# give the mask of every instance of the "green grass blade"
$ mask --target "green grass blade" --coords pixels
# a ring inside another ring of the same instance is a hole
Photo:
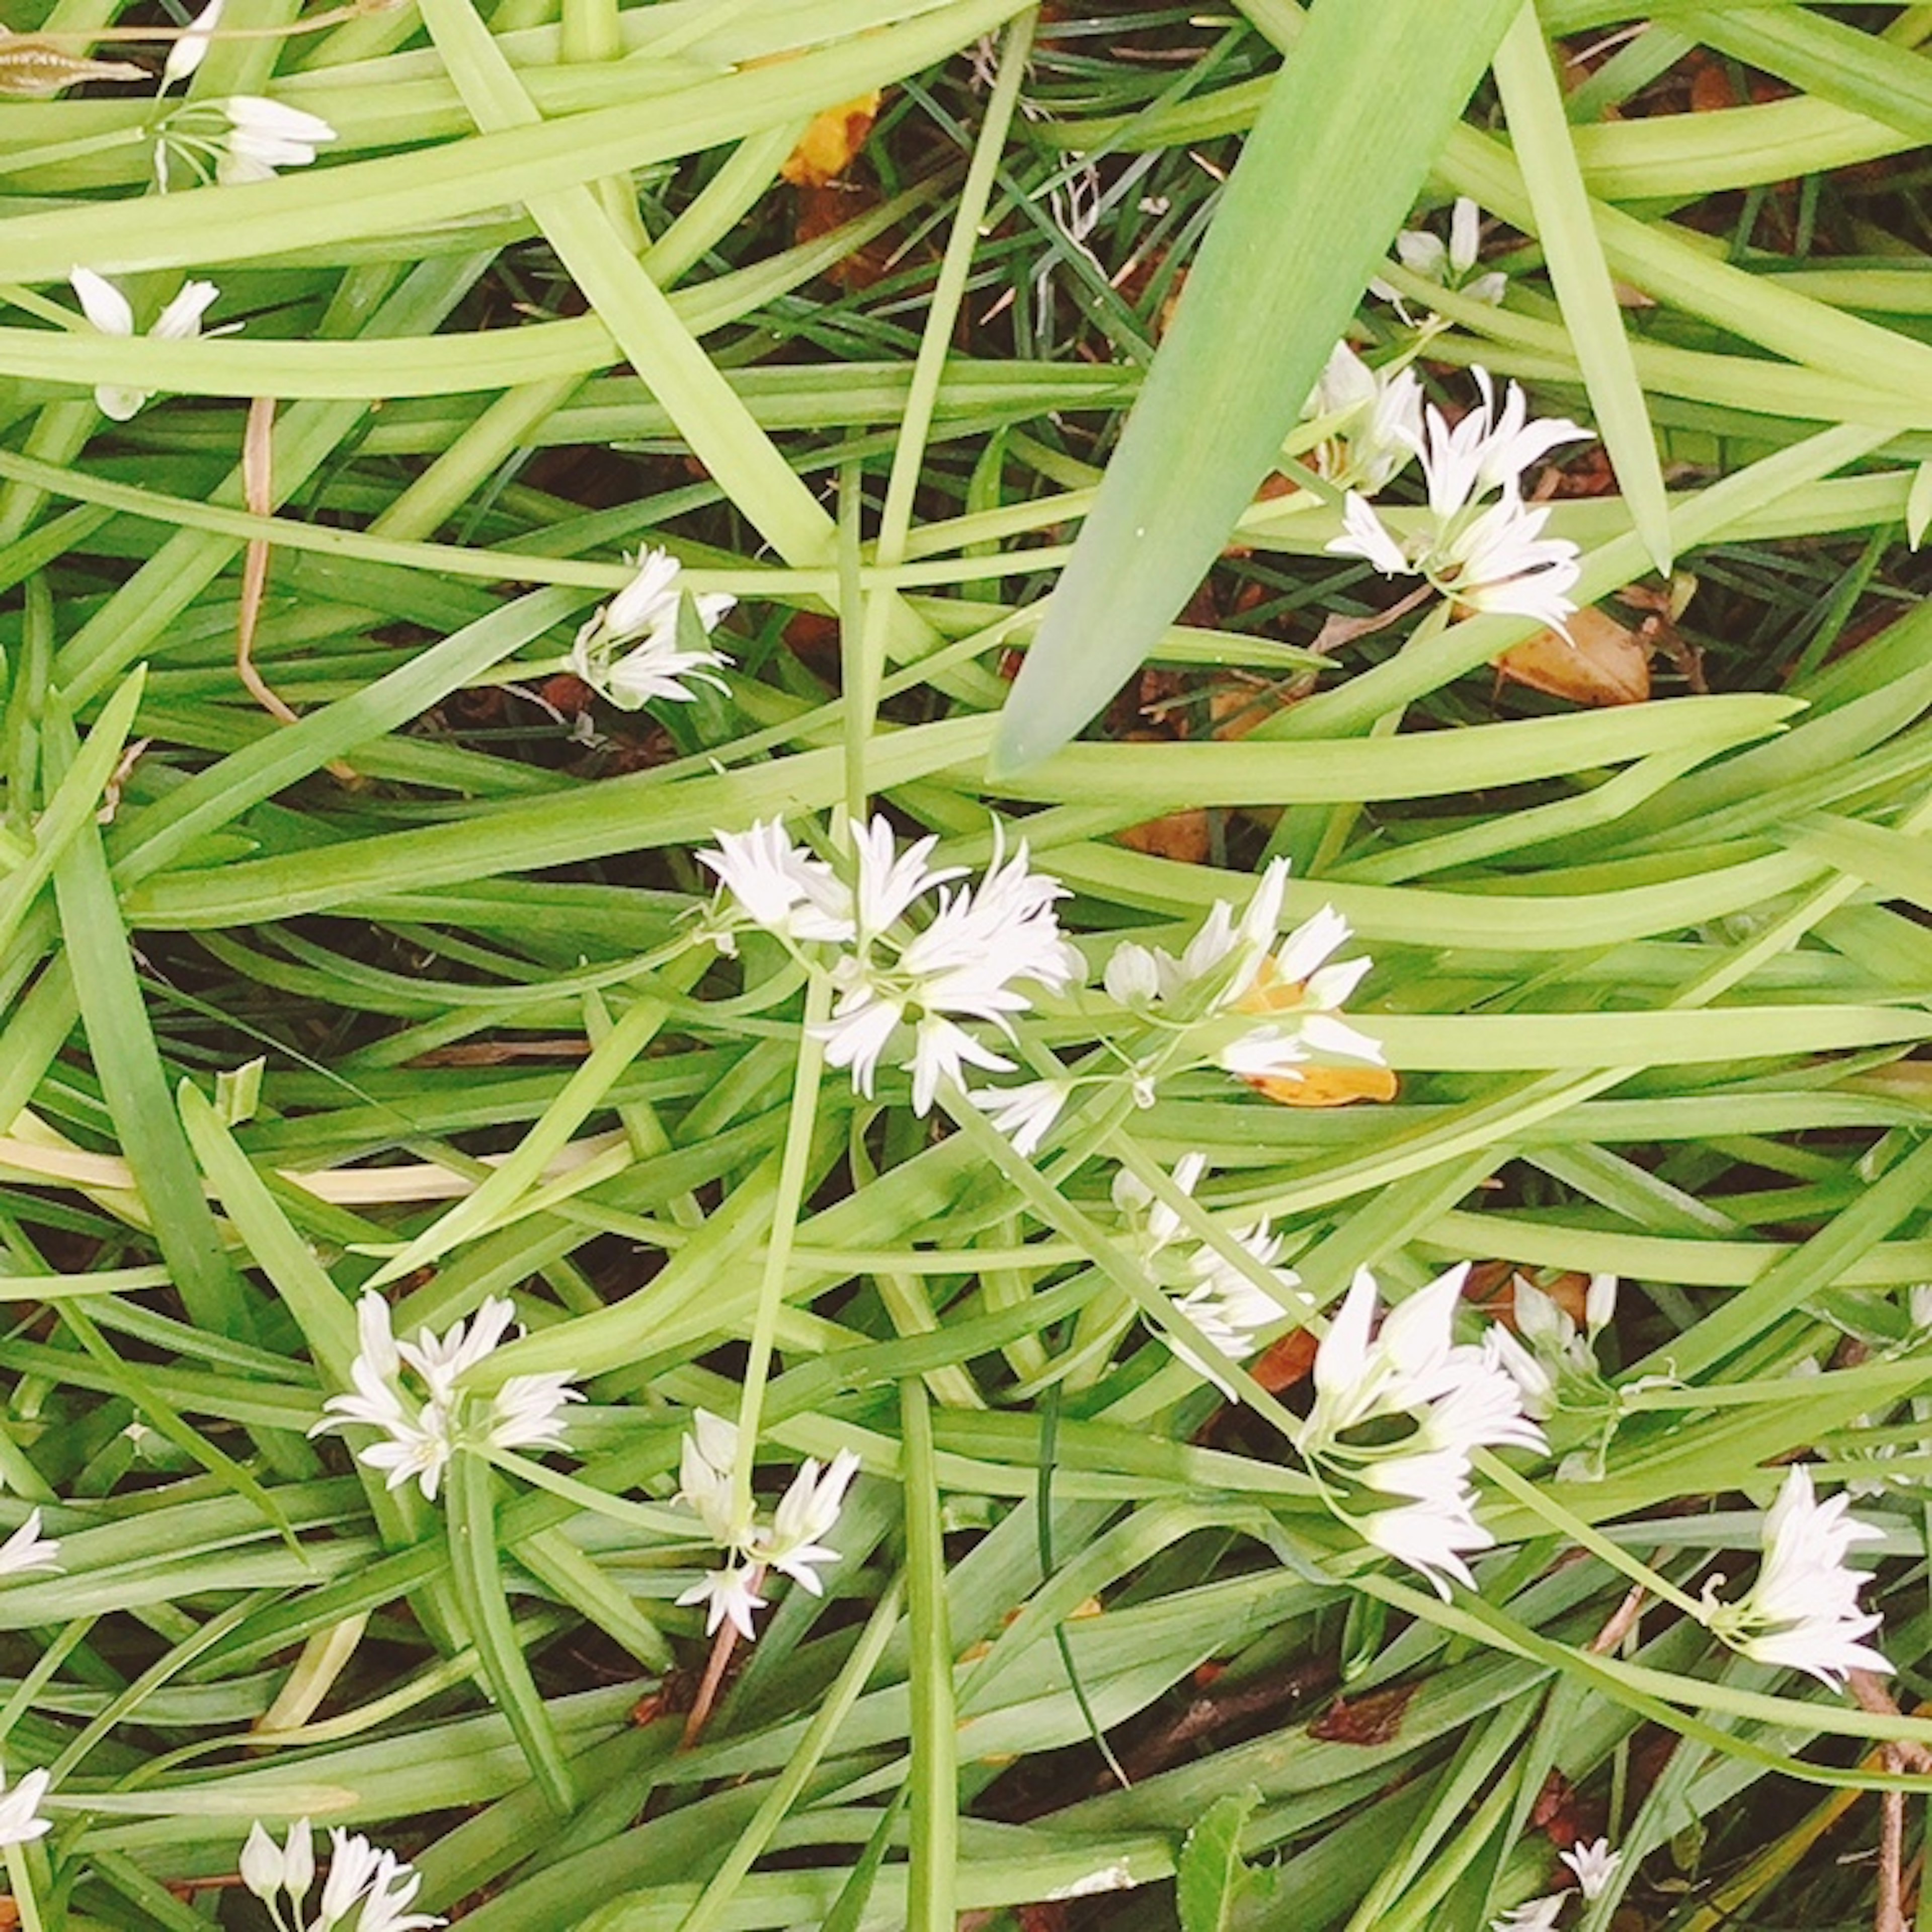
[[[1534,5],[1527,0],[1496,50],[1495,75],[1555,292],[1588,393],[1600,435],[1610,457],[1639,538],[1660,574],[1667,577],[1672,562],[1666,490],[1646,405],[1610,273],[1595,233],[1588,190],[1578,164],[1562,95]]]
[[[1342,0],[1318,0],[1236,166],[1138,406],[1004,710],[992,766],[1001,776],[1033,764],[1072,738],[1142,661],[1192,593],[1269,469],[1393,236],[1408,212],[1514,9],[1514,0],[1391,0],[1367,10]],[[1364,115],[1364,88],[1402,106],[1399,115]]]

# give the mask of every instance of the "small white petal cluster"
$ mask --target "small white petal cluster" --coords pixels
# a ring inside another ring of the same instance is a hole
[[[171,188],[172,164],[182,160],[205,182],[212,167],[215,180],[224,185],[268,181],[280,170],[312,164],[318,148],[337,139],[334,129],[317,116],[265,98],[241,94],[216,102],[192,102],[169,115],[156,129],[153,160],[158,187],[164,194]]]
[[[23,1523],[0,1545],[0,1578],[38,1570],[59,1570],[59,1540],[43,1535],[41,1510],[37,1507],[32,1510]]]
[[[823,1541],[836,1525],[848,1489],[860,1464],[855,1454],[842,1450],[826,1467],[813,1458],[804,1460],[767,1521],[739,1508],[737,1476],[740,1434],[734,1424],[700,1408],[682,1444],[678,1501],[695,1512],[710,1540],[727,1554],[727,1562],[677,1598],[680,1604],[706,1604],[707,1634],[728,1622],[748,1641],[754,1636],[754,1613],[766,1603],[758,1592],[766,1571],[776,1570],[815,1596],[823,1593],[816,1567],[838,1560],[838,1552]]]
[[[1471,1457],[1478,1447],[1516,1446],[1542,1451],[1547,1446],[1540,1430],[1523,1412],[1519,1387],[1486,1348],[1454,1343],[1451,1329],[1468,1264],[1454,1268],[1390,1311],[1371,1342],[1378,1289],[1370,1271],[1360,1269],[1316,1355],[1313,1406],[1295,1438],[1298,1454],[1322,1478],[1403,1501],[1391,1507],[1366,1508],[1330,1496],[1334,1507],[1370,1543],[1420,1570],[1445,1598],[1447,1576],[1473,1583],[1462,1556],[1494,1542],[1474,1519]],[[1388,1426],[1406,1419],[1414,1426],[1391,1440]]]
[[[26,1844],[46,1834],[51,1828],[51,1821],[40,1816],[40,1808],[50,1783],[50,1774],[44,1768],[28,1772],[9,1789],[0,1776],[0,1849]]]
[[[1425,433],[1416,446],[1426,482],[1429,521],[1424,532],[1406,544],[1394,536],[1360,490],[1350,490],[1344,502],[1344,534],[1328,544],[1331,553],[1362,557],[1386,575],[1419,575],[1462,609],[1526,616],[1561,630],[1576,608],[1566,596],[1580,576],[1577,548],[1567,540],[1540,536],[1549,510],[1527,506],[1522,492],[1523,472],[1557,445],[1586,438],[1588,433],[1566,418],[1532,420],[1520,386],[1512,382],[1500,409],[1487,371],[1473,370],[1483,400],[1452,427],[1432,404],[1425,411]]]
[[[1232,1239],[1277,1285],[1279,1294],[1272,1294],[1205,1244],[1196,1244],[1181,1258],[1178,1280],[1168,1281],[1165,1257],[1181,1232],[1180,1216],[1136,1176],[1123,1168],[1114,1178],[1112,1195],[1143,1263],[1181,1312],[1228,1360],[1244,1361],[1256,1352],[1257,1331],[1282,1321],[1292,1307],[1301,1301],[1300,1277],[1292,1270],[1276,1266],[1284,1244],[1264,1221],[1234,1233]],[[1232,1399],[1238,1400],[1238,1392],[1209,1362],[1171,1335],[1163,1337],[1175,1356]],[[1181,1192],[1191,1196],[1206,1169],[1204,1155],[1190,1152],[1178,1162],[1171,1178]]]
[[[109,280],[82,266],[72,268],[69,279],[89,324],[100,334],[126,339],[136,334],[132,308],[123,292]],[[219,295],[216,286],[207,281],[190,280],[170,300],[146,333],[158,340],[190,340],[200,335],[202,316]],[[132,419],[154,393],[119,385],[104,384],[95,387],[95,404],[108,418],[121,422]]]
[[[247,1889],[264,1904],[281,1932],[330,1932],[359,1906],[354,1932],[425,1932],[447,1922],[440,1916],[410,1910],[422,1881],[411,1864],[340,1827],[331,1829],[329,1867],[316,1916],[304,1918],[305,1904],[316,1870],[310,1822],[305,1816],[292,1823],[280,1846],[258,1820],[253,1825],[239,1858],[239,1874]]]
[[[575,675],[621,710],[634,710],[656,699],[690,703],[698,695],[685,680],[693,680],[725,688],[716,674],[732,662],[726,655],[706,648],[681,648],[680,633],[685,599],[680,563],[662,549],[646,547],[632,560],[635,573],[632,580],[579,630],[569,658]],[[690,600],[699,630],[707,636],[736,603],[728,592],[693,593]]]
[[[1586,1298],[1586,1330],[1580,1334],[1570,1316],[1556,1300],[1520,1273],[1513,1276],[1512,1291],[1517,1334],[1499,1325],[1491,1330],[1486,1342],[1522,1389],[1525,1408],[1532,1417],[1543,1421],[1564,1406],[1582,1406],[1606,1390],[1593,1353],[1595,1340],[1614,1317],[1618,1280],[1613,1274],[1592,1276]]]
[[[1130,941],[1116,946],[1105,969],[1102,982],[1108,994],[1121,1004],[1155,1015],[1198,1022],[1232,1012],[1266,1012],[1268,1020],[1222,1044],[1214,1057],[1221,1069],[1244,1079],[1297,1079],[1313,1054],[1377,1065],[1384,1063],[1380,1045],[1340,1017],[1340,1010],[1372,965],[1368,956],[1334,962],[1331,957],[1351,937],[1347,921],[1331,907],[1324,907],[1275,947],[1289,868],[1286,860],[1270,861],[1238,922],[1228,903],[1218,900],[1180,957]]]
[[[1472,198],[1462,196],[1452,206],[1448,242],[1428,230],[1406,230],[1398,236],[1395,245],[1397,257],[1408,271],[1424,280],[1492,305],[1500,304],[1507,290],[1508,276],[1498,270],[1476,274],[1480,242],[1480,210]],[[1371,292],[1394,304],[1407,316],[1400,294],[1379,278],[1370,284]]]
[[[1579,1843],[1560,1854],[1562,1862],[1569,1866],[1577,1878],[1583,1899],[1593,1901],[1607,1888],[1622,1860],[1622,1851],[1612,1850],[1607,1838],[1600,1837],[1590,1844]]]
[[[1804,1671],[1833,1689],[1843,1689],[1847,1673],[1855,1668],[1888,1673],[1893,1667],[1881,1653],[1862,1640],[1880,1627],[1880,1614],[1858,1608],[1858,1594],[1867,1577],[1849,1567],[1846,1558],[1853,1544],[1882,1540],[1882,1532],[1846,1514],[1848,1499],[1843,1493],[1820,1503],[1808,1468],[1793,1464],[1762,1526],[1763,1560],[1756,1580],[1741,1599],[1726,1604],[1715,1595],[1722,1577],[1712,1578],[1704,1587],[1702,1613],[1707,1626],[1726,1643],[1760,1663]]]
[[[1322,438],[1310,452],[1310,466],[1337,488],[1372,496],[1408,466],[1423,444],[1424,398],[1420,382],[1409,368],[1371,369],[1345,341],[1337,344],[1302,412],[1303,420],[1316,424]]]
[[[898,1064],[912,1076],[914,1112],[928,1113],[944,1081],[966,1084],[966,1068],[1011,1071],[1012,1063],[959,1024],[963,1019],[988,1024],[1012,1037],[1011,1018],[1032,1006],[1023,983],[1061,991],[1080,973],[1079,957],[1063,938],[1054,907],[1067,892],[1057,879],[1031,870],[1025,844],[1009,856],[997,833],[993,860],[976,884],[956,886],[964,868],[930,865],[936,837],[922,838],[901,852],[890,823],[881,816],[854,830],[856,882],[848,886],[824,862],[790,843],[778,823],[755,824],[745,834],[716,833],[719,847],[698,856],[718,878],[738,916],[790,943],[818,940],[848,947],[830,968],[837,998],[830,1018],[819,1028],[829,1065],[850,1071],[855,1089],[870,1098],[880,1062],[896,1040],[910,1047]],[[1052,1124],[1045,1095],[1021,1088],[973,1099],[1040,1134]],[[900,923],[931,895],[931,917],[908,933]],[[729,950],[731,908],[720,908],[718,938]]]
[[[387,1472],[387,1486],[394,1489],[414,1478],[425,1499],[434,1501],[452,1454],[461,1445],[482,1450],[564,1446],[562,1408],[584,1397],[573,1386],[572,1372],[512,1376],[488,1398],[465,1394],[461,1378],[504,1341],[514,1324],[514,1308],[505,1299],[489,1297],[468,1321],[458,1320],[439,1338],[425,1328],[411,1341],[394,1337],[388,1304],[372,1290],[358,1304],[358,1352],[350,1366],[355,1393],[332,1396],[324,1404],[326,1416],[309,1431],[312,1436],[361,1424],[378,1430],[382,1438],[358,1451],[363,1463]],[[407,1370],[422,1393],[404,1378]]]
[[[1536,1897],[1503,1913],[1491,1922],[1491,1932],[1553,1932],[1569,1895],[1567,1892],[1558,1892]]]

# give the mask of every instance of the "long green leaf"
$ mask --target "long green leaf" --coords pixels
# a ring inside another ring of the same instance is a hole
[[[1236,167],[1141,398],[1004,712],[992,765],[1002,776],[1035,763],[1072,738],[1143,659],[1202,579],[1266,473],[1515,10],[1515,0],[1390,0],[1366,8],[1346,0],[1318,0]],[[1364,91],[1400,112],[1364,114]]]

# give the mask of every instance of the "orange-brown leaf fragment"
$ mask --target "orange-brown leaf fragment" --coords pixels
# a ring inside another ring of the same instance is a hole
[[[1399,1736],[1403,1716],[1417,1687],[1407,1684],[1352,1701],[1340,1697],[1309,1725],[1308,1735],[1315,1739],[1370,1747],[1386,1744]]]
[[[1207,863],[1211,849],[1208,812],[1198,808],[1174,813],[1124,829],[1117,835],[1120,843],[1132,850],[1184,863],[1200,865]]]
[[[1370,1066],[1330,1067],[1310,1066],[1301,1070],[1300,1077],[1255,1077],[1246,1083],[1264,1097],[1278,1104],[1297,1108],[1334,1108],[1365,1101],[1385,1102],[1395,1100],[1400,1090],[1397,1076],[1387,1067]]]
[[[1592,706],[1619,706],[1644,702],[1651,694],[1649,640],[1598,608],[1579,610],[1570,620],[1570,637],[1546,628],[1496,659],[1496,668],[1504,679],[1574,703]]]
[[[841,176],[856,158],[869,134],[882,100],[881,92],[874,90],[816,115],[781,170],[782,178],[795,186],[824,187]]]

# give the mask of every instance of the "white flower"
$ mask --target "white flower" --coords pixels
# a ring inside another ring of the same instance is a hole
[[[0,1848],[22,1845],[41,1836],[51,1829],[51,1822],[38,1815],[50,1781],[50,1774],[44,1769],[36,1769],[26,1774],[12,1789],[7,1789],[3,1776],[0,1780]]]
[[[364,1834],[351,1834],[339,1826],[330,1830],[331,1852],[329,1870],[324,1888],[318,1921],[312,1932],[329,1932],[362,1898],[388,1855],[373,1846]]]
[[[1448,242],[1427,230],[1404,230],[1396,238],[1396,253],[1405,267],[1422,278],[1492,305],[1501,304],[1507,289],[1508,277],[1499,271],[1472,276],[1479,256],[1480,211],[1474,200],[1465,196],[1456,199],[1451,212]],[[1387,283],[1378,279],[1370,284],[1372,292],[1402,308],[1399,295]]]
[[[337,138],[332,126],[316,116],[260,97],[244,95],[220,100],[190,102],[168,114],[156,127],[153,160],[158,186],[164,194],[170,190],[172,164],[184,160],[204,182],[211,170],[224,185],[272,179],[277,169],[312,164],[316,148]]]
[[[1560,1892],[1535,1898],[1514,1908],[1491,1922],[1491,1932],[1553,1932],[1569,1894]]]
[[[1175,1306],[1222,1356],[1232,1361],[1245,1360],[1257,1348],[1256,1331],[1282,1321],[1286,1312],[1282,1301],[1263,1288],[1244,1270],[1204,1245],[1190,1261],[1195,1285],[1175,1300]],[[1286,1298],[1293,1298],[1300,1279],[1292,1270],[1274,1267],[1283,1244],[1262,1223],[1237,1233],[1233,1238],[1261,1268],[1269,1270]],[[1237,1390],[1210,1365],[1171,1336],[1168,1344],[1176,1357],[1214,1384],[1232,1400],[1238,1400]]]
[[[783,938],[800,941],[845,942],[855,938],[854,896],[827,863],[790,842],[779,820],[754,822],[745,833],[713,832],[718,849],[700,851],[698,860],[715,874],[746,920]],[[729,928],[720,927],[720,944],[729,940]]]
[[[1135,942],[1123,942],[1115,946],[1103,970],[1102,985],[1108,997],[1124,1006],[1149,1004],[1160,997],[1162,982],[1156,956],[1149,949]]]
[[[176,81],[188,80],[198,69],[206,54],[219,22],[225,0],[211,0],[194,18],[186,31],[176,40],[166,58],[158,92],[164,93]]]
[[[749,1547],[758,1562],[788,1576],[814,1595],[822,1594],[823,1587],[814,1566],[838,1561],[839,1552],[819,1541],[835,1526],[847,1490],[860,1466],[856,1454],[842,1449],[824,1470],[815,1460],[808,1459],[802,1463],[776,1507],[770,1528],[754,1532]]]
[[[712,1540],[727,1550],[742,1547],[750,1534],[750,1525],[740,1519],[734,1499],[734,1474],[737,1460],[739,1432],[735,1424],[700,1408],[693,1412],[692,1426],[681,1441],[680,1484],[674,1500],[691,1508],[699,1516]]]
[[[115,284],[85,267],[75,266],[68,277],[88,322],[100,334],[129,339],[136,334],[132,309],[125,296]],[[202,318],[219,292],[212,282],[188,280],[164,308],[148,333],[154,339],[166,340],[190,340],[200,334]],[[94,389],[97,406],[112,421],[131,420],[154,393],[120,385],[103,384]]]
[[[762,1573],[756,1564],[729,1566],[706,1574],[703,1581],[680,1594],[676,1600],[680,1606],[706,1605],[706,1634],[712,1635],[727,1621],[748,1642],[754,1636],[754,1612],[766,1606],[767,1600],[757,1593]]]
[[[1344,502],[1342,535],[1328,544],[1330,553],[1361,556],[1385,575],[1420,574],[1456,604],[1474,610],[1526,615],[1560,630],[1574,608],[1565,595],[1580,575],[1577,548],[1567,540],[1541,536],[1549,509],[1528,507],[1522,500],[1522,473],[1558,445],[1586,437],[1588,433],[1567,418],[1531,419],[1520,386],[1511,382],[1500,409],[1487,371],[1474,370],[1482,400],[1452,426],[1433,404],[1425,411],[1425,434],[1413,440],[1424,470],[1431,526],[1406,545],[1396,539],[1360,493],[1351,490]],[[1499,500],[1485,507],[1482,500],[1496,490]]]
[[[860,1464],[856,1454],[842,1449],[827,1467],[810,1458],[801,1464],[767,1522],[740,1508],[735,1474],[740,1454],[740,1433],[734,1424],[699,1408],[681,1445],[680,1484],[674,1501],[693,1509],[712,1541],[730,1556],[744,1559],[712,1571],[676,1599],[680,1604],[706,1604],[707,1634],[728,1621],[748,1640],[754,1635],[754,1612],[766,1605],[758,1588],[767,1570],[776,1570],[814,1595],[823,1593],[816,1567],[838,1560],[838,1552],[822,1540],[836,1525],[848,1489]]]
[[[253,1824],[241,1856],[238,1872],[247,1889],[266,1904],[278,1893],[285,1891],[298,1910],[313,1883],[315,1871],[311,1825],[305,1816],[290,1826],[281,1849],[259,1820]]]
[[[1298,1453],[1319,1474],[1407,1502],[1360,1515],[1336,1505],[1369,1542],[1418,1568],[1445,1597],[1444,1576],[1471,1582],[1463,1553],[1490,1546],[1492,1540],[1476,1521],[1469,1466],[1476,1448],[1512,1445],[1540,1450],[1547,1447],[1541,1432],[1522,1410],[1521,1390],[1487,1349],[1454,1342],[1452,1326],[1468,1264],[1451,1269],[1390,1311],[1370,1342],[1378,1292],[1372,1274],[1360,1269],[1318,1351],[1313,1370],[1314,1403],[1295,1440]],[[1390,1425],[1405,1418],[1413,1425],[1406,1434],[1391,1433]]]
[[[1722,1603],[1714,1594],[1721,1577],[1707,1582],[1703,1592],[1703,1621],[1722,1640],[1759,1662],[1805,1671],[1833,1689],[1842,1689],[1846,1673],[1855,1668],[1888,1673],[1893,1668],[1882,1654],[1859,1640],[1880,1628],[1880,1616],[1858,1609],[1858,1593],[1866,1577],[1847,1567],[1846,1556],[1855,1544],[1882,1540],[1882,1532],[1846,1515],[1847,1498],[1842,1494],[1819,1504],[1808,1468],[1793,1464],[1762,1528],[1763,1563],[1751,1588],[1736,1603]]]
[[[469,1321],[458,1320],[439,1338],[424,1328],[411,1340],[394,1338],[388,1306],[381,1294],[370,1290],[358,1304],[358,1352],[350,1364],[354,1392],[327,1398],[323,1418],[308,1431],[313,1436],[358,1425],[376,1429],[385,1438],[357,1452],[364,1465],[388,1472],[387,1486],[393,1489],[415,1479],[425,1500],[434,1502],[449,1460],[459,1446],[483,1450],[563,1446],[562,1408],[584,1396],[572,1385],[572,1372],[512,1376],[487,1401],[464,1393],[461,1379],[502,1344],[514,1324],[514,1306],[506,1299],[488,1297]],[[405,1369],[414,1374],[426,1392],[418,1397],[402,1381]]]
[[[447,1922],[440,1916],[408,1910],[422,1885],[422,1875],[386,1851],[382,1853],[364,1899],[357,1924],[357,1932],[424,1932]]]
[[[1606,1889],[1622,1861],[1622,1852],[1612,1850],[1607,1838],[1600,1837],[1587,1846],[1580,1842],[1561,1854],[1562,1860],[1576,1874],[1585,1900],[1594,1900]]]
[[[1113,1203],[1136,1236],[1142,1264],[1150,1266],[1156,1256],[1179,1234],[1182,1224],[1180,1212],[1156,1196],[1137,1176],[1123,1167],[1116,1172],[1111,1185]],[[1196,1150],[1182,1156],[1171,1176],[1175,1188],[1191,1198],[1206,1168],[1205,1156]]]
[[[279,168],[309,165],[314,159],[316,148],[336,139],[334,128],[318,116],[267,98],[244,95],[230,98],[222,104],[230,130],[216,166],[217,180],[224,184],[268,180]]]
[[[957,870],[934,871],[926,863],[933,842],[924,838],[898,856],[888,821],[879,818],[854,836],[858,854],[858,950],[838,961],[832,976],[841,992],[830,1019],[818,1028],[829,1066],[850,1070],[856,1090],[870,1096],[878,1063],[903,1022],[913,1023],[913,1052],[899,1064],[912,1075],[914,1112],[928,1112],[944,1081],[962,1082],[965,1066],[1007,1071],[1012,1064],[957,1024],[962,1018],[992,1024],[1011,1036],[1011,1016],[1031,1007],[1022,981],[1060,991],[1078,974],[1080,959],[1061,936],[1054,904],[1067,893],[1057,879],[1031,871],[1024,843],[1009,857],[997,830],[993,860],[977,884],[952,888]],[[889,930],[928,890],[938,893],[932,920],[908,939],[898,940]]]
[[[42,1513],[38,1507],[31,1510],[25,1522],[0,1545],[0,1577],[22,1574],[35,1570],[58,1570],[59,1540],[42,1536]]]
[[[1008,1136],[1016,1153],[1030,1159],[1058,1117],[1070,1096],[1070,1089],[1064,1082],[1039,1080],[1011,1088],[983,1087],[970,1092],[968,1098],[988,1114],[995,1126]]]
[[[692,678],[725,689],[716,672],[731,661],[716,650],[680,648],[680,616],[683,604],[681,566],[662,549],[645,548],[637,554],[634,578],[578,631],[569,660],[574,674],[620,708],[633,711],[656,698],[688,703],[696,696],[685,680]],[[694,595],[692,602],[700,630],[707,635],[736,602],[728,592]],[[613,660],[616,648],[640,638],[636,648]]]
[[[1336,488],[1372,494],[1406,466],[1420,447],[1423,430],[1423,391],[1412,369],[1371,370],[1345,341],[1336,345],[1302,414],[1324,428],[1323,438],[1311,453],[1311,467]]]

